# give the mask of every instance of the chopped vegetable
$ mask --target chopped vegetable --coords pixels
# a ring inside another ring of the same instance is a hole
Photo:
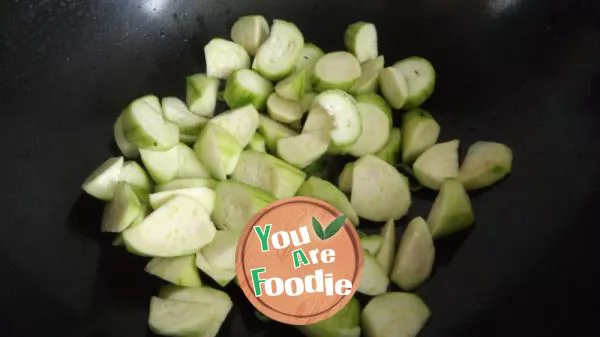
[[[346,192],[351,192],[352,186],[353,174],[354,162],[350,162],[345,165],[342,171],[339,176],[338,181],[338,186],[341,191]]]
[[[113,199],[105,206],[102,222],[102,232],[112,232],[117,233],[121,232],[131,225],[141,213],[141,205],[137,196],[128,184],[121,182],[119,182],[115,190]]]
[[[347,90],[351,88],[361,75],[361,69],[359,61],[351,53],[340,51],[326,54],[316,61],[313,79],[313,88],[319,92],[332,89]]]
[[[403,108],[407,100],[409,93],[408,83],[403,74],[392,67],[388,67],[381,70],[379,75],[380,87],[382,94],[393,108],[398,109]]]
[[[180,134],[198,134],[203,126],[207,123],[207,119],[208,118],[191,113],[185,103],[177,97],[166,97],[162,99],[162,110],[165,119],[174,123],[178,126]]]
[[[100,166],[93,171],[85,180],[82,184],[82,188],[85,192],[94,197],[101,200],[108,201],[112,199],[117,186],[119,177],[124,163],[124,157],[114,157],[107,160]]]
[[[139,151],[136,145],[129,142],[126,138],[123,129],[122,125],[121,116],[119,116],[116,121],[114,125],[113,130],[115,142],[120,151],[125,157],[130,158],[135,158],[139,156]]]
[[[148,322],[151,330],[155,333],[168,336],[181,335],[204,334],[207,330],[211,323],[215,318],[214,308],[210,304],[167,300],[156,297],[152,297],[150,304],[150,312]]]
[[[348,153],[354,156],[359,157],[368,154],[376,153],[385,146],[389,139],[392,126],[392,113],[390,108],[382,97],[376,94],[366,94],[360,95],[356,98],[359,115],[361,119],[362,129],[361,135],[358,138],[348,149]]]
[[[153,193],[149,197],[149,203],[153,209],[157,209],[173,198],[173,197],[183,195],[191,198],[202,205],[209,214],[213,212],[215,201],[215,192],[209,188],[205,187],[191,187],[187,188],[182,188]]]
[[[245,49],[250,56],[255,56],[259,48],[269,35],[269,31],[270,31],[268,23],[264,16],[258,15],[247,15],[239,18],[233,25],[231,29],[231,40]]]
[[[428,320],[431,314],[429,309],[425,303],[416,295],[408,293],[398,292],[390,292],[373,298],[369,302],[364,308],[361,315],[362,323],[362,328],[366,337],[390,337],[394,336],[401,337],[417,336],[419,332]]]
[[[272,152],[276,151],[276,144],[279,139],[291,137],[297,135],[298,133],[287,126],[277,122],[264,115],[259,115],[259,123],[258,132],[265,138],[267,149]]]
[[[373,255],[367,251],[364,251],[364,264],[362,277],[359,283],[357,291],[365,295],[374,296],[382,294],[386,292],[390,281],[384,269]]]
[[[301,104],[299,102],[285,99],[276,93],[272,93],[269,97],[267,103],[267,108],[269,116],[274,120],[283,123],[291,123],[299,121],[302,117],[304,113],[302,110]]]
[[[456,179],[446,179],[443,183],[437,196],[427,219],[427,223],[431,233],[435,239],[447,236],[466,229],[472,226],[474,222],[474,216],[469,197],[461,183]]]
[[[247,105],[236,109],[224,112],[212,119],[211,122],[217,124],[227,131],[230,135],[234,136],[243,149],[247,146],[258,127],[259,123],[259,113],[253,105]]]
[[[398,158],[400,154],[402,140],[401,135],[401,130],[397,128],[392,128],[388,141],[384,147],[374,155],[387,162],[391,165],[395,165],[398,161]]]
[[[511,172],[513,156],[512,151],[509,147],[501,143],[485,141],[480,141],[471,145],[468,150],[464,161],[460,169],[459,179],[467,191],[487,187],[502,179]]]
[[[296,71],[306,70],[305,91],[308,91],[312,89],[312,79],[316,62],[324,55],[323,51],[315,45],[311,43],[305,43],[296,64]]]
[[[353,297],[340,311],[331,317],[322,321],[315,323],[296,327],[304,336],[309,337],[359,337],[361,332],[360,323],[360,303]]]
[[[407,164],[411,163],[416,159],[424,152],[432,146],[436,144],[440,131],[440,126],[431,115],[427,111],[420,109],[414,109],[404,114],[402,121],[402,161]]]
[[[360,238],[362,248],[374,256],[378,253],[383,243],[384,238],[380,235],[369,235]]]
[[[435,257],[435,250],[432,237],[429,231],[428,225],[422,217],[417,217],[410,221],[403,234],[397,252],[393,268],[390,277],[393,282],[402,289],[408,291],[413,290],[430,277]]]
[[[233,109],[242,107],[251,104],[258,110],[262,110],[265,108],[267,99],[273,90],[273,86],[271,82],[265,79],[251,69],[241,69],[232,74],[227,81],[223,96],[224,100],[229,107]]]
[[[298,196],[306,196],[325,201],[335,207],[345,215],[356,227],[359,223],[359,218],[345,194],[336,188],[338,187],[327,181],[316,177],[310,177],[301,186],[297,193]]]
[[[400,73],[401,73],[406,80],[408,85],[408,95],[404,107],[410,109],[418,107],[432,95],[434,90],[436,78],[436,74],[434,69],[430,62],[423,58],[419,57],[409,57],[394,64],[393,68]]]
[[[434,190],[439,190],[445,179],[458,177],[459,170],[458,163],[458,155],[459,139],[437,144],[431,147],[418,157],[413,166],[413,171],[416,179],[424,186]]]
[[[141,99],[137,99],[132,102],[124,111],[121,116],[121,121],[125,137],[127,141],[135,145],[141,149],[150,149],[160,151],[168,150],[174,146],[179,142],[179,130],[177,126],[165,121],[162,116],[161,111],[156,109],[145,101]]]
[[[169,258],[154,258],[146,265],[145,270],[148,273],[163,279],[173,284],[186,287],[200,287],[202,284],[201,279],[195,264],[195,255],[186,255],[182,256]]]
[[[264,137],[257,133],[252,136],[252,137],[249,144],[248,143],[248,148],[259,152],[266,152],[266,142],[264,138]]]
[[[302,34],[295,24],[282,20],[273,20],[270,35],[264,43],[259,47],[251,67],[266,78],[275,81],[284,78],[294,70],[295,65],[304,45],[304,38]]]
[[[139,197],[148,194],[151,188],[152,183],[147,173],[137,162],[133,161],[128,161],[124,163],[119,176],[118,180],[127,183],[136,193]]]
[[[344,39],[346,48],[354,54],[360,63],[363,63],[378,57],[378,40],[376,28],[374,24],[366,22],[357,22],[348,26],[345,32]]]
[[[196,266],[200,269],[221,286],[226,286],[236,276],[235,265],[235,257],[236,249],[240,234],[238,231],[217,231],[215,238],[207,245],[196,254]]]
[[[361,76],[349,90],[349,92],[355,95],[371,93],[375,93],[379,88],[379,75],[384,66],[384,57],[385,56],[381,55],[361,65]]]
[[[250,57],[243,47],[231,41],[220,38],[214,38],[204,47],[204,51],[206,63],[206,69],[207,75],[223,79],[227,79],[234,71],[250,67]]]
[[[406,177],[402,175],[392,166],[379,158],[372,155],[367,155],[356,161],[353,171],[351,198],[351,202],[358,215],[369,220],[376,221],[385,221],[389,219],[398,219],[406,214],[411,204],[411,198],[409,188]]]
[[[214,210],[212,214],[212,218],[218,229],[225,230],[237,230],[242,229],[251,218],[255,214],[270,203],[276,200],[273,196],[255,187],[239,182],[229,180],[219,183],[215,190],[216,196]]]
[[[381,230],[381,236],[383,237],[383,241],[379,250],[376,255],[376,258],[378,262],[382,267],[386,275],[389,275],[394,261],[394,254],[395,248],[396,232],[395,223],[393,219],[389,219]]]
[[[324,130],[332,131],[335,129],[334,118],[325,109],[317,105],[311,108],[307,116],[306,120],[302,129],[302,133],[313,132],[313,131]]]
[[[303,97],[305,90],[305,83],[307,80],[307,72],[304,70],[299,70],[281,81],[275,86],[275,90],[279,96],[285,99],[296,101],[299,101]]]
[[[337,146],[351,146],[358,138],[362,131],[361,121],[354,98],[343,91],[335,90],[329,90],[323,92],[316,96],[311,109],[320,108],[324,110],[333,118],[333,123],[334,129],[331,130],[331,135],[332,143]]]
[[[188,178],[186,179],[177,179],[164,184],[156,185],[154,191],[156,192],[160,192],[177,189],[199,187],[206,187],[214,190],[218,182],[209,178]]]
[[[195,152],[200,161],[215,180],[225,180],[228,175],[232,173],[238,161],[243,148],[235,137],[218,124],[210,121],[203,129],[194,147]]]
[[[186,102],[190,111],[195,114],[206,117],[212,117],[214,113],[216,106],[219,84],[219,78],[208,76],[204,74],[195,74],[186,78]]]
[[[178,147],[175,146],[169,150],[165,151],[140,150],[141,158],[142,161],[148,171],[154,182],[161,184],[166,183],[176,178],[180,167],[180,152]]]
[[[304,169],[317,160],[326,153],[330,143],[330,138],[328,130],[317,130],[278,140],[276,152],[279,157],[289,163],[299,168]]]

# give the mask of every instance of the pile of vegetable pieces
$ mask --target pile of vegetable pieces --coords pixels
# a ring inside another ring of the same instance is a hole
[[[379,56],[376,27],[372,23],[358,22],[348,26],[343,37],[347,50],[326,53],[307,41],[296,25],[288,21],[273,20],[271,27],[262,15],[241,16],[232,27],[230,40],[215,37],[205,47],[206,73],[188,76],[185,101],[175,97],[145,96],[130,102],[114,123],[114,137],[122,155],[107,160],[86,179],[82,186],[85,192],[106,202],[101,231],[117,234],[114,244],[123,246],[131,253],[151,258],[145,271],[171,283],[150,300],[149,326],[160,335],[215,337],[233,305],[227,293],[204,284],[199,271],[224,287],[235,279],[235,252],[241,229],[254,214],[275,200],[297,195],[318,198],[336,206],[357,227],[362,219],[385,224],[378,235],[360,234],[365,254],[364,274],[357,291],[373,297],[362,310],[356,298],[331,319],[298,328],[305,336],[366,336],[371,337],[416,336],[430,317],[430,309],[417,295],[410,293],[430,277],[435,257],[434,240],[470,228],[475,219],[467,191],[488,187],[512,172],[512,151],[504,144],[486,141],[473,143],[459,167],[459,140],[437,143],[441,128],[432,115],[420,107],[434,92],[436,73],[429,61],[419,57],[409,57],[386,67],[383,54]],[[422,186],[439,192],[428,216],[411,219],[396,247],[396,221],[406,215],[411,205],[411,191],[408,178],[397,170],[397,165],[406,168]],[[333,155],[356,158],[345,166],[336,181],[327,181],[318,175]],[[231,110],[215,114],[220,99]],[[394,116],[401,115],[400,128],[394,127]],[[389,291],[391,282],[402,291]]]

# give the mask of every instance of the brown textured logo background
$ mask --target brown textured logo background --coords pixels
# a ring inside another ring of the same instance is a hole
[[[241,288],[252,304],[263,313],[273,319],[287,324],[302,325],[314,323],[331,317],[347,304],[355,293],[362,274],[364,257],[357,232],[348,220],[337,234],[326,240],[321,240],[315,233],[312,226],[312,217],[317,218],[324,228],[342,213],[329,204],[316,199],[305,197],[293,197],[280,200],[271,204],[254,216],[243,230],[236,254],[237,275]],[[261,278],[280,277],[283,281],[292,277],[298,277],[302,279],[307,275],[314,274],[315,270],[322,269],[324,274],[333,273],[333,285],[340,279],[349,279],[352,283],[352,289],[349,295],[338,295],[328,296],[324,293],[304,293],[299,296],[290,296],[284,293],[278,296],[269,296],[265,294],[257,298],[254,294],[250,269],[265,267],[267,272],[260,274]],[[270,237],[278,231],[298,231],[302,226],[306,226],[310,237],[310,243],[296,247],[292,244],[281,250],[273,248]],[[308,259],[312,262],[309,254],[310,250],[319,249],[319,253],[325,249],[334,249],[336,260],[332,263],[324,263],[319,260],[317,264],[304,265],[299,268],[294,268],[292,251],[302,248]],[[260,240],[252,228],[256,225],[263,227],[268,224],[272,224],[269,240],[269,252],[261,252]]]

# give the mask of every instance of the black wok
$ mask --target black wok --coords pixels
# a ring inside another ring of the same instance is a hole
[[[431,308],[434,315],[420,336],[558,336],[581,337],[600,336],[597,320],[600,316],[599,222],[596,213],[600,200],[600,3],[593,0],[405,0],[333,1],[131,0],[80,1],[65,0],[5,0],[0,5],[0,112],[1,175],[0,194],[0,327],[2,336],[87,337],[138,337],[151,335],[146,324],[149,299],[161,283],[143,271],[145,260],[110,245],[110,239],[99,234],[102,204],[81,193],[80,184],[90,171],[116,151],[112,138],[112,123],[122,108],[132,99],[147,93],[183,96],[185,76],[203,70],[203,45],[213,36],[227,37],[231,25],[239,15],[255,13],[296,22],[309,40],[329,51],[343,48],[342,33],[347,24],[359,20],[373,21],[379,29],[381,51],[389,62],[416,54],[432,60],[439,77],[434,97],[424,105],[442,124],[442,141],[460,137],[463,149],[476,140],[495,140],[511,145],[515,156],[513,175],[487,190],[472,195],[477,224],[472,231],[439,242],[434,277],[417,290]],[[275,323],[260,325],[240,292],[230,289],[236,305],[219,336],[300,336],[295,330]],[[409,215],[400,222],[400,230],[413,215],[427,215],[432,194],[419,193]]]

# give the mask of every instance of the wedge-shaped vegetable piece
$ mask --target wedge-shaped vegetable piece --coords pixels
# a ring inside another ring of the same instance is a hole
[[[121,118],[119,115],[114,125],[113,130],[115,142],[120,151],[125,157],[130,158],[135,158],[139,156],[139,151],[137,146],[127,140],[124,133]]]
[[[258,110],[264,110],[269,93],[273,92],[273,86],[271,82],[263,78],[256,72],[250,69],[241,69],[232,74],[227,81],[223,97],[228,106],[233,109],[242,107],[251,104]]]
[[[190,111],[195,114],[206,117],[212,117],[214,113],[216,105],[219,86],[219,78],[208,76],[204,74],[194,74],[186,78],[186,102]]]
[[[185,255],[185,256],[166,258],[154,258],[146,265],[145,270],[146,272],[176,285],[187,287],[200,287],[202,284],[200,276],[195,264],[195,255]]]
[[[205,187],[213,189],[217,186],[217,181],[209,178],[187,178],[183,179],[177,179],[164,184],[160,184],[155,186],[154,191],[157,192],[161,192],[171,190],[187,188],[200,187]]]
[[[128,184],[121,182],[116,187],[113,199],[105,207],[102,220],[102,232],[112,232],[116,233],[121,232],[131,225],[141,213],[141,205],[137,196]]]
[[[139,216],[126,228],[132,228],[142,223],[145,218],[150,214],[152,210],[150,206],[146,203],[141,201],[140,205],[140,209],[141,209]],[[124,239],[123,241],[122,233],[118,233],[115,237],[112,243],[113,246],[125,246]]]
[[[382,55],[368,61],[361,65],[361,76],[350,89],[349,92],[355,95],[371,93],[377,92],[379,85],[379,75],[384,66],[384,56]]]
[[[250,67],[250,57],[243,47],[231,41],[220,38],[213,38],[204,48],[207,75],[210,76],[222,79],[227,79],[234,71]]]
[[[411,204],[411,197],[406,177],[401,174],[391,165],[379,158],[372,155],[366,155],[355,162],[353,173],[351,197],[351,202],[358,215],[369,220],[376,221],[385,221],[391,219],[398,219],[406,214]]]
[[[329,115],[333,117],[333,122],[334,128],[331,132],[331,137],[333,145],[342,147],[352,145],[358,138],[362,131],[362,126],[355,100],[349,95],[342,91],[336,90],[329,90],[319,94],[314,99],[312,109],[320,108],[325,110]]]
[[[146,172],[137,162],[133,161],[126,161],[121,170],[118,180],[127,183],[136,193],[138,197],[142,197],[150,192],[151,187],[152,183],[150,178]]]
[[[363,331],[366,337],[416,337],[428,320],[431,314],[429,309],[425,303],[416,295],[408,293],[398,292],[391,292],[376,297],[370,300],[363,310],[361,316]]]
[[[418,107],[432,95],[435,87],[436,75],[434,68],[428,60],[420,57],[409,57],[394,64],[392,67],[402,74],[406,80],[408,85],[408,96],[404,107],[409,109]]]
[[[318,130],[291,137],[278,140],[277,145],[277,154],[280,158],[293,165],[299,168],[304,169],[324,155],[328,148],[330,143],[330,138],[328,130]]]
[[[183,188],[154,193],[149,196],[149,203],[153,209],[157,209],[176,196],[183,195],[192,198],[203,206],[209,214],[213,211],[215,202],[215,192],[211,189],[207,187],[190,187],[188,188]]]
[[[342,171],[339,176],[338,181],[338,186],[341,191],[346,192],[351,192],[352,186],[353,174],[354,162],[350,162],[345,165]]]
[[[387,291],[390,281],[386,272],[373,255],[367,251],[364,251],[364,267],[362,276],[357,291],[365,295],[374,296],[382,294]]]
[[[425,281],[431,274],[432,269],[435,257],[435,250],[432,237],[429,231],[428,225],[422,217],[417,217],[410,222],[404,232],[398,247],[393,268],[390,277],[393,282],[402,289],[408,291],[415,289]]]
[[[437,144],[431,147],[418,157],[413,166],[413,171],[416,179],[424,186],[434,190],[439,190],[445,179],[458,177],[459,170],[458,159],[458,155],[459,139]]]
[[[231,177],[234,180],[254,186],[272,195],[278,199],[294,196],[306,178],[306,173],[280,159],[266,153],[246,150],[241,155],[237,165]]]
[[[209,328],[212,322],[215,318],[214,308],[210,304],[167,300],[156,297],[152,297],[150,304],[150,310],[148,322],[150,329],[156,334],[169,336],[199,334],[204,334]]]
[[[208,329],[203,333],[191,335],[190,337],[215,337],[219,331],[221,326],[232,308],[233,304],[229,296],[225,292],[205,286],[198,288],[191,288],[179,287],[171,285],[168,285],[161,288],[159,295],[162,298],[170,300],[185,302],[190,302],[204,304],[211,306],[215,316]]]
[[[264,137],[259,134],[255,133],[252,137],[249,144],[248,143],[248,148],[259,152],[266,152],[266,142]]]
[[[501,143],[485,141],[480,141],[471,145],[468,150],[464,161],[460,169],[459,178],[465,189],[472,190],[487,187],[502,179],[511,172],[513,157],[512,150],[507,146]]]
[[[162,116],[162,112],[156,109],[146,101],[142,99],[136,99],[122,112],[121,121],[126,140],[131,143],[142,149],[150,149],[160,151],[168,150],[174,146],[179,142],[179,130],[177,126],[165,121]]]
[[[247,15],[239,18],[233,25],[230,32],[231,40],[245,49],[250,56],[255,56],[259,48],[269,35],[269,26],[267,21],[262,15]]]
[[[357,107],[361,121],[362,127],[362,132],[355,142],[348,148],[348,153],[354,156],[359,157],[368,154],[373,154],[379,151],[385,146],[389,139],[392,126],[392,112],[386,101],[380,96],[376,94],[364,94],[357,97]]]
[[[362,248],[370,253],[371,255],[376,256],[376,255],[379,251],[383,243],[384,238],[380,235],[368,235],[360,238]]]
[[[191,113],[185,103],[177,97],[164,97],[162,100],[162,110],[165,119],[174,123],[178,126],[180,134],[198,134],[203,126],[207,123],[207,119],[208,118]]]
[[[159,98],[155,95],[148,94],[150,95],[141,96],[138,100],[141,102],[143,102],[148,105],[153,109],[160,115],[162,114],[161,110],[161,106]]]
[[[214,179],[219,180],[225,180],[228,175],[232,173],[243,149],[238,140],[225,129],[211,120],[203,129],[194,147],[195,152],[200,161]]]
[[[379,78],[380,89],[383,95],[391,106],[396,109],[400,109],[403,108],[407,100],[409,93],[408,83],[403,74],[392,67],[386,67],[380,71]]]
[[[215,190],[216,194],[215,207],[211,217],[218,229],[225,230],[239,230],[245,226],[252,216],[272,202],[276,200],[274,197],[255,187],[239,182],[229,180],[220,183]]]
[[[277,19],[273,21],[270,35],[264,43],[259,48],[252,64],[252,68],[268,79],[275,81],[282,79],[292,72],[304,45],[304,38],[300,30],[293,23]]]
[[[259,113],[253,105],[248,105],[222,113],[211,120],[211,122],[219,125],[237,139],[242,148],[247,146],[258,127],[259,123]]]
[[[267,103],[267,110],[270,117],[274,120],[278,122],[287,123],[293,123],[299,121],[303,117],[304,113],[302,110],[301,104],[299,102],[286,99],[283,98],[276,93],[272,93],[269,97]]]
[[[366,22],[357,22],[348,26],[345,32],[344,39],[346,48],[354,54],[360,63],[362,63],[374,59],[378,56],[378,40],[376,28],[374,24]]]
[[[348,218],[355,226],[359,224],[359,218],[345,194],[339,190],[336,186],[325,180],[315,177],[309,177],[300,188],[297,193],[298,196],[304,196],[316,198],[326,202],[335,207],[348,217]]]
[[[472,226],[474,222],[474,215],[469,197],[462,184],[456,179],[446,179],[442,185],[440,190],[437,196],[427,219],[430,231],[434,239],[440,238],[466,229]]]
[[[349,90],[361,76],[361,69],[359,61],[350,53],[342,51],[327,53],[316,61],[313,79],[313,88],[319,92],[332,89]]]
[[[436,144],[440,133],[440,126],[432,116],[427,111],[420,109],[414,109],[404,114],[402,121],[402,161],[407,164],[411,163],[416,159],[424,152],[432,146]]]
[[[300,70],[290,75],[281,81],[275,86],[275,90],[279,96],[283,98],[288,100],[299,101],[303,97],[305,90],[305,83],[307,80],[307,72],[304,70]]]
[[[124,159],[121,155],[120,157],[114,157],[107,160],[97,168],[86,178],[82,184],[82,188],[85,192],[94,197],[101,200],[107,201],[112,199],[115,191],[122,168],[124,164]]]
[[[334,118],[325,109],[318,105],[316,105],[310,109],[305,122],[302,129],[302,133],[312,132],[320,130],[329,130],[330,132],[335,129]]]
[[[179,163],[177,175],[176,177],[181,179],[190,178],[209,178],[210,174],[200,161],[193,150],[186,145],[181,143],[176,147],[178,147],[179,157]]]
[[[178,146],[176,146],[166,151],[154,151],[141,149],[140,152],[142,161],[148,172],[154,181],[159,184],[166,183],[176,178],[180,167],[180,151]]]
[[[193,254],[213,240],[216,230],[207,211],[200,203],[186,196],[177,196],[167,201],[164,205],[153,212],[140,224],[123,232],[123,238],[128,249],[136,254],[157,257],[172,257]]]
[[[263,115],[259,115],[259,123],[258,132],[265,138],[267,149],[274,152],[276,149],[276,144],[279,139],[291,137],[297,135],[298,133],[292,129],[287,126],[275,121],[268,117]]]
[[[396,233],[395,223],[393,219],[389,219],[381,230],[381,236],[383,237],[383,241],[379,250],[376,255],[376,258],[378,262],[382,267],[386,275],[390,274],[394,260]]]
[[[340,311],[328,319],[312,324],[295,327],[306,337],[360,337],[361,330],[360,325],[360,303],[353,297]]]
[[[313,76],[316,62],[324,55],[324,53],[321,48],[311,43],[305,43],[296,64],[296,71],[306,70],[305,91],[308,91],[312,89],[312,82],[311,80]]]
[[[200,269],[220,285],[224,287],[235,278],[236,274],[235,265],[235,256],[237,244],[240,234],[238,231],[218,231],[213,241],[206,246],[196,254],[196,266]]]
[[[303,114],[309,111],[311,107],[315,97],[317,96],[317,93],[313,92],[305,92],[301,100],[300,101],[301,110]]]
[[[400,153],[402,140],[401,135],[401,130],[398,128],[392,128],[388,141],[384,147],[375,154],[376,156],[392,165],[394,165],[398,162]]]

